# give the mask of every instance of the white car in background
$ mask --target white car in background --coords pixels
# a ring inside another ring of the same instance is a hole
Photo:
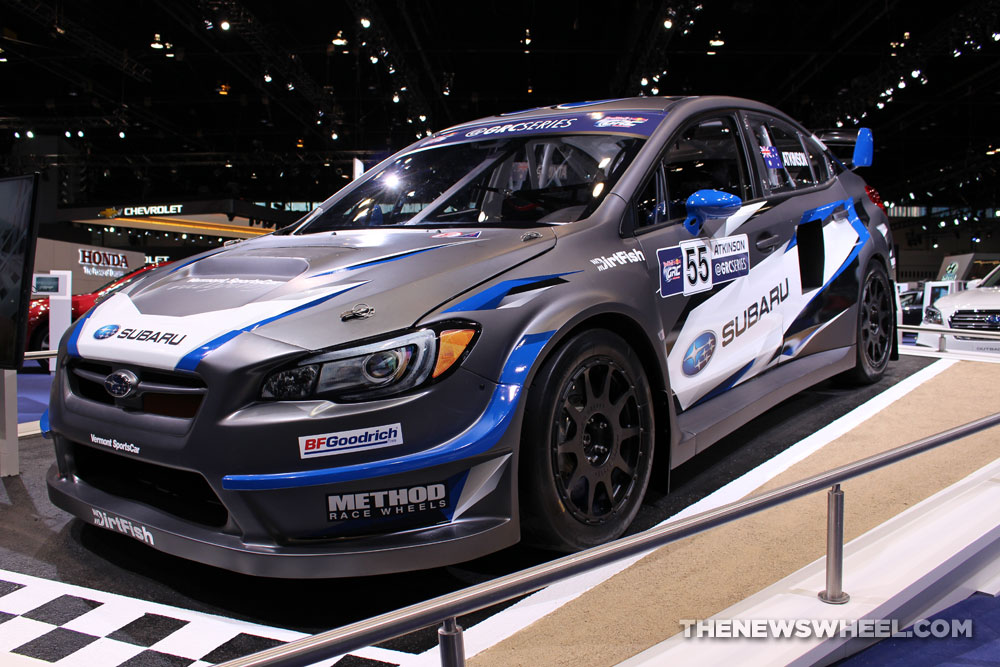
[[[927,326],[944,326],[954,329],[964,329],[1000,333],[1000,265],[993,270],[975,287],[944,296],[925,308],[923,324]],[[960,351],[1000,353],[1000,340],[973,336],[955,335],[945,335],[945,348],[949,351]],[[939,334],[927,333],[919,333],[917,339],[917,345],[939,348]]]

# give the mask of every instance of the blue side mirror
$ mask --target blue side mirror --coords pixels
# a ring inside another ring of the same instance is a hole
[[[858,134],[855,146],[852,160],[854,168],[871,166],[873,159],[873,152],[874,148],[872,131],[868,128],[860,128]]]
[[[686,207],[688,215],[684,222],[684,226],[691,235],[697,235],[703,225],[708,219],[729,217],[737,212],[742,205],[742,200],[737,196],[722,191],[705,189],[697,191],[686,199]]]

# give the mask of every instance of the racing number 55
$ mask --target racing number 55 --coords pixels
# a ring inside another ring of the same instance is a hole
[[[680,243],[683,258],[684,268],[683,294],[687,295],[711,289],[713,285],[711,267],[712,261],[711,250],[706,242],[701,240]]]

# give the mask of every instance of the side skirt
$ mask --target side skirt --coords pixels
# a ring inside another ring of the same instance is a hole
[[[855,347],[849,346],[816,353],[777,367],[754,379],[738,386],[715,398],[684,412],[677,416],[681,439],[671,450],[671,468],[675,468],[696,453],[700,453],[719,440],[771,408],[801,391],[828,378],[855,367]],[[688,454],[682,457],[681,452]]]

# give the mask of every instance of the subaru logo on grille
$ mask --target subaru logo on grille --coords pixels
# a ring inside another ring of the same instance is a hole
[[[697,336],[688,348],[682,361],[682,370],[685,375],[689,376],[693,376],[699,373],[709,362],[714,353],[716,345],[717,339],[714,333],[710,331],[705,331]]]
[[[94,338],[100,340],[106,339],[116,334],[119,330],[119,325],[106,325],[99,328],[93,335]]]
[[[136,375],[128,370],[118,370],[108,375],[104,381],[104,385],[107,392],[112,396],[116,398],[124,398],[132,394],[135,390],[138,384],[138,379]]]
[[[989,314],[986,319],[988,323],[995,325],[1000,325],[1000,314]]]

